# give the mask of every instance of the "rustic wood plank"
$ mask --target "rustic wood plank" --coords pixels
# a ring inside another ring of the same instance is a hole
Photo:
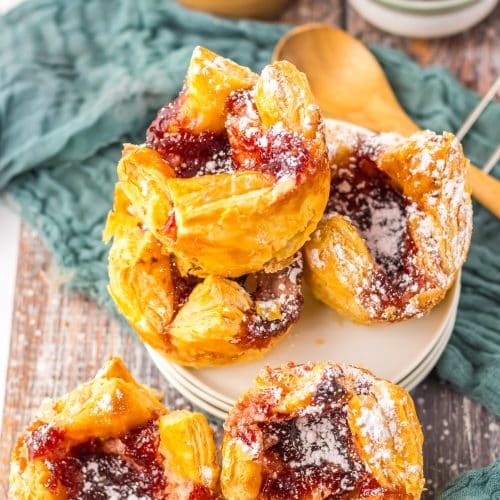
[[[427,491],[423,498],[432,498],[452,479],[466,471],[485,466],[494,461],[500,454],[500,427],[494,416],[479,404],[456,392],[448,384],[438,380],[436,374],[432,374],[412,393],[425,437],[424,446],[424,464]]]
[[[283,22],[297,24],[308,22],[326,23],[340,27],[344,26],[345,0],[298,0],[291,3],[287,10],[282,16],[280,20]]]

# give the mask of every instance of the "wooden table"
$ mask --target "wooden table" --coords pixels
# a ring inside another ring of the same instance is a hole
[[[121,355],[139,381],[163,389],[166,403],[170,408],[190,407],[174,388],[169,387],[137,340],[123,331],[119,323],[97,305],[84,297],[63,290],[57,284],[59,280],[55,264],[36,233],[25,225],[21,228],[10,353],[7,371],[7,380],[2,437],[0,441],[0,498],[6,498],[10,450],[16,436],[30,420],[43,398],[60,395],[93,376],[109,354]],[[455,392],[433,374],[415,392],[414,397],[425,435],[425,472],[428,491],[425,496],[430,498],[451,479],[466,470],[487,465],[500,455],[500,430],[496,419],[478,404]],[[408,40],[384,34],[368,25],[342,0],[301,0],[292,3],[281,19],[288,22],[324,22],[344,28],[367,43],[382,43],[404,50],[423,65],[440,64],[446,67],[468,88],[483,94],[500,72],[500,7],[483,23],[465,34],[437,41]]]

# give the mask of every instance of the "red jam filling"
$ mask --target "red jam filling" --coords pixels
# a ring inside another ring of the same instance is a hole
[[[365,292],[367,301],[373,300],[373,293],[379,298],[381,308],[392,306],[400,307],[407,301],[409,293],[411,295],[423,285],[415,260],[416,246],[408,230],[407,218],[410,202],[392,185],[389,176],[377,169],[374,162],[367,158],[355,158],[348,167],[342,166],[333,171],[330,195],[326,213],[335,212],[347,217],[360,232],[371,254],[378,266],[373,284],[375,288]]]
[[[279,309],[281,318],[277,319],[267,319],[262,315],[258,314],[254,307],[246,313],[242,330],[237,340],[240,345],[246,348],[258,348],[265,347],[271,338],[280,334],[299,319],[303,303],[303,297],[301,289],[302,275],[302,258],[298,255],[296,259],[290,266],[274,273],[267,273],[263,271],[243,276],[235,280],[248,292],[253,301],[267,304],[272,310]],[[200,283],[203,279],[190,275],[181,275],[173,258],[171,264],[171,275],[174,291],[175,307],[176,311],[185,304],[196,285]],[[166,342],[168,342],[168,331],[165,335]]]
[[[333,370],[327,370],[309,406],[298,416],[290,418],[269,411],[269,394],[263,393],[261,401],[252,399],[233,420],[226,423],[232,435],[240,439],[253,450],[261,438],[263,443],[262,466],[262,480],[260,492],[263,498],[284,499],[299,499],[318,494],[320,498],[360,498],[385,493],[376,480],[366,469],[358,454],[348,422],[347,413],[348,396],[345,389],[337,383]],[[363,392],[369,388],[360,383],[357,390]]]
[[[182,276],[179,271],[174,259],[171,257],[171,277],[173,285],[175,308],[177,310],[183,306],[187,301],[195,286],[202,281],[202,279],[189,274]]]
[[[175,171],[177,176],[185,178],[203,175],[248,170],[254,170],[269,174],[277,178],[296,176],[300,179],[302,173],[310,162],[310,155],[301,137],[280,127],[274,127],[267,130],[262,129],[254,102],[248,89],[232,92],[227,101],[228,118],[226,123],[227,133],[216,134],[204,131],[195,135],[179,118],[179,109],[185,99],[185,94],[181,93],[176,100],[162,108],[147,130],[146,144],[159,152]]]
[[[232,151],[233,160],[240,170],[253,170],[270,174],[277,178],[297,176],[299,179],[311,160],[309,151],[305,145],[302,137],[277,125],[265,130],[261,127],[257,109],[249,90],[240,90],[232,93],[229,97],[227,102],[228,116],[226,124]]]
[[[262,307],[279,311],[281,317],[277,319],[268,319],[262,314],[258,314],[255,308],[247,312],[245,325],[239,338],[239,344],[248,348],[260,348],[266,346],[273,337],[279,335],[299,319],[303,303],[303,298],[301,290],[302,274],[302,260],[299,256],[290,266],[274,273],[267,273],[263,271],[245,276],[241,283],[251,296],[254,302],[259,302]]]
[[[193,488],[190,493],[189,496],[188,500],[213,500],[216,498],[208,488],[201,485],[194,485]]]
[[[352,443],[352,438],[347,423],[347,418],[344,409],[337,409],[322,415],[305,416],[282,422],[267,425],[264,434],[264,443],[265,451],[263,465],[263,480],[261,491],[265,498],[302,498],[309,494],[321,491],[326,493],[325,497],[331,495],[337,495],[350,491],[354,491],[361,480],[367,474]]]
[[[180,107],[185,98],[185,94],[181,93],[178,99],[160,109],[156,117],[150,125],[146,134],[146,144],[157,151],[169,163],[176,173],[177,177],[187,178],[212,173],[220,173],[232,170],[232,163],[229,144],[227,138],[224,134],[216,134],[209,132],[203,132],[199,134],[192,134],[178,118]]]
[[[27,434],[24,441],[28,451],[28,455],[31,460],[45,455],[58,447],[64,441],[64,432],[61,430],[48,424],[43,424]]]
[[[59,481],[66,488],[69,498],[81,500],[103,500],[111,498],[127,498],[134,497],[148,499],[164,499],[165,484],[163,458],[158,452],[159,440],[158,427],[155,421],[142,426],[118,438],[105,441],[94,439],[72,448],[68,453],[59,447],[61,440],[54,446],[52,441],[44,447],[36,446],[37,457],[44,457],[45,464],[53,475],[46,487],[55,489]],[[26,442],[30,455],[34,449],[31,444],[37,440],[37,429],[26,436]]]

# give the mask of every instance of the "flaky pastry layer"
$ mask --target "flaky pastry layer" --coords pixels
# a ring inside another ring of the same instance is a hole
[[[198,494],[197,498],[210,500],[217,497],[219,471],[213,433],[204,415],[184,411],[169,412],[161,403],[157,392],[136,382],[119,357],[111,358],[92,381],[80,385],[62,398],[45,402],[41,407],[35,419],[17,441],[12,452],[9,499],[44,499],[89,498],[104,494],[114,498],[130,495],[137,497],[185,499],[193,492]]]

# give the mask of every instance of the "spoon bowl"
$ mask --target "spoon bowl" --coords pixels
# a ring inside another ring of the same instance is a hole
[[[291,62],[307,75],[313,92],[325,116],[353,123],[377,131],[397,131],[409,135],[419,129],[406,114],[399,104],[382,69],[372,54],[360,42],[341,30],[318,24],[306,24],[287,33],[280,40],[273,51],[273,60],[284,59]]]
[[[291,62],[307,76],[313,93],[325,117],[346,121],[379,132],[395,132],[408,136],[420,129],[406,113],[398,102],[384,73],[377,60],[363,44],[342,30],[320,24],[305,24],[289,31],[278,42],[273,53],[273,60],[287,60]],[[500,217],[500,181],[471,165],[469,171],[470,184],[475,198],[498,217]]]

